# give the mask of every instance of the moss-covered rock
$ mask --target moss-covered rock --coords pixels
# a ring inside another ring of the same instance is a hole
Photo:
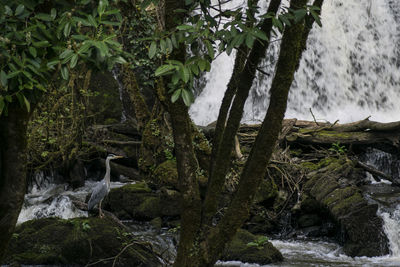
[[[239,229],[233,239],[228,245],[224,251],[222,256],[222,260],[238,260],[243,262],[263,264],[267,264],[282,261],[283,257],[281,253],[269,242],[262,236],[256,236],[245,230]]]
[[[163,186],[167,186],[175,188],[178,188],[178,174],[177,170],[176,161],[174,160],[168,160],[164,162],[157,166],[152,176],[152,180],[158,185]]]
[[[178,192],[173,190],[163,189],[156,193],[149,188],[146,183],[142,182],[143,183],[132,184],[117,188],[112,189],[106,198],[104,202],[103,208],[112,212],[120,219],[151,220],[158,217],[168,216],[171,217],[180,215],[180,201],[179,203],[180,196]]]
[[[388,245],[388,241],[382,227],[383,223],[381,218],[376,215],[377,205],[369,203],[363,196],[361,191],[356,185],[360,176],[360,170],[356,169],[353,162],[344,157],[336,158],[333,157],[322,160],[316,164],[319,168],[309,173],[308,180],[304,186],[305,192],[311,196],[308,202],[317,201],[321,207],[327,209],[336,222],[340,227],[342,240],[339,240],[343,243],[345,253],[351,256],[381,256],[389,253]],[[308,213],[306,217],[301,217],[302,221],[300,222],[304,227],[312,225],[316,222],[316,218],[310,216],[312,215]],[[310,207],[309,213],[316,213],[315,209],[311,206],[317,207],[314,202]]]
[[[90,218],[78,218],[67,220],[52,218],[45,218],[26,222],[16,228],[15,232],[7,250],[5,259],[3,263],[7,264],[14,263],[34,265],[84,265],[99,261],[96,266],[108,266],[112,264],[115,259],[116,266],[162,266],[157,257],[149,249],[136,243],[132,236],[119,225],[110,219]],[[99,260],[108,258],[108,260],[101,261]],[[121,253],[117,258],[113,257]],[[121,252],[125,247],[125,251]]]
[[[254,198],[254,203],[264,205],[265,207],[269,207],[273,205],[275,199],[278,195],[278,188],[274,181],[271,179],[266,179],[262,181]]]

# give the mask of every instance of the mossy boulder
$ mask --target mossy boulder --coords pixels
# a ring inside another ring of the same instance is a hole
[[[381,218],[376,214],[378,206],[370,203],[364,198],[361,190],[356,186],[359,180],[362,175],[360,170],[355,167],[355,163],[344,157],[336,158],[332,158],[324,159],[317,163],[318,169],[309,173],[308,180],[304,186],[306,194],[308,194],[323,207],[328,210],[329,213],[340,227],[341,231],[340,235],[344,248],[344,252],[350,256],[367,256],[371,257],[385,255],[389,253],[388,244],[388,240],[383,230],[383,223]],[[315,218],[307,217],[303,217],[301,223],[305,226],[316,222]],[[310,207],[310,212],[316,212],[312,206],[318,207],[314,202]],[[313,202],[310,198],[307,202]]]
[[[245,230],[239,229],[231,242],[227,246],[222,255],[222,260],[236,260],[249,263],[268,264],[282,261],[283,257],[281,253],[268,241],[262,236],[256,236]]]
[[[152,177],[153,182],[160,186],[168,186],[174,188],[178,188],[178,174],[177,170],[176,161],[174,160],[168,160],[158,165],[153,174]]]
[[[278,188],[274,181],[271,179],[266,179],[261,182],[261,183],[254,198],[254,203],[259,204],[261,204],[266,207],[269,207],[273,205],[275,199],[278,195]]]
[[[99,261],[95,266],[110,266],[115,259],[115,266],[162,266],[156,256],[147,248],[137,243],[130,233],[112,220],[107,218],[102,219],[98,218],[78,218],[67,220],[55,218],[46,218],[26,222],[17,227],[5,255],[4,264],[53,265],[85,265]],[[120,253],[121,253],[117,258],[113,258]],[[101,259],[107,259],[109,260],[100,261]]]
[[[144,221],[148,221],[158,217],[168,216],[172,217],[180,215],[180,196],[177,191],[166,189],[159,190],[159,192],[153,192],[144,181],[141,183],[126,185],[122,187],[112,189],[106,198],[104,202],[103,208],[112,212],[120,219],[132,219]]]

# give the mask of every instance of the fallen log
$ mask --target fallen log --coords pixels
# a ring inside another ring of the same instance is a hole
[[[391,145],[399,148],[400,135],[397,133],[389,133],[381,132],[383,133],[371,132],[341,132],[329,130],[322,130],[320,131],[292,132],[286,136],[286,140],[293,143],[293,142],[306,144],[310,144],[329,145],[334,143],[338,143],[348,145],[352,144],[357,145],[368,144],[383,143]]]

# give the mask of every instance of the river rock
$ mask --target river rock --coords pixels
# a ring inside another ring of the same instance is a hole
[[[366,256],[371,257],[385,255],[389,253],[388,244],[388,240],[383,230],[383,223],[381,218],[377,214],[378,204],[371,204],[363,197],[363,193],[356,185],[363,175],[361,170],[355,168],[355,163],[343,157],[338,159],[334,158],[325,159],[320,162],[316,171],[311,172],[308,176],[308,180],[305,185],[305,191],[309,194],[324,207],[328,210],[330,214],[339,225],[341,229],[341,241],[343,245],[344,252],[348,255],[353,257],[358,256]]]
[[[143,221],[148,221],[158,217],[175,217],[180,215],[181,208],[180,207],[180,196],[177,191],[164,188],[161,189],[157,192],[153,192],[144,181],[140,183],[131,184],[118,188],[112,189],[106,198],[104,202],[103,208],[114,213],[119,219],[131,219]]]
[[[263,236],[256,236],[245,230],[239,229],[233,239],[228,245],[224,251],[221,259],[227,261],[236,260],[249,263],[268,264],[282,261],[283,257],[281,253]]]
[[[57,265],[80,266],[97,262],[94,266],[111,266],[115,259],[115,266],[162,266],[155,254],[147,247],[139,244],[140,242],[136,240],[123,228],[112,220],[107,218],[78,218],[67,220],[55,218],[48,218],[44,219],[39,219],[26,222],[17,227],[8,248],[3,264],[52,265]]]

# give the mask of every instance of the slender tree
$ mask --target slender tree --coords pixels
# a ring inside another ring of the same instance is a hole
[[[171,117],[179,180],[179,187],[182,196],[183,210],[181,218],[181,231],[177,257],[173,266],[213,266],[220,256],[227,242],[231,240],[238,229],[247,219],[252,200],[262,178],[276,143],[286,108],[288,94],[308,36],[314,21],[319,22],[319,12],[323,1],[316,0],[315,6],[307,6],[307,0],[291,0],[289,8],[281,7],[281,0],[271,0],[266,14],[260,16],[261,19],[256,19],[258,1],[248,1],[245,13],[242,9],[232,10],[223,10],[221,3],[214,6],[208,1],[182,1],[159,1],[159,18],[164,14],[170,14],[162,20],[163,31],[154,38],[150,45],[149,56],[152,57],[158,52],[165,54],[162,64],[156,71],[156,76],[163,76],[159,83],[166,108]],[[219,52],[237,50],[234,70],[223,100],[216,127],[205,198],[201,198],[199,193],[197,171],[199,167],[193,147],[193,140],[190,128],[191,123],[187,107],[193,100],[190,84],[200,72],[209,70],[210,64],[215,57],[215,48],[219,41]],[[218,203],[230,164],[230,156],[234,143],[234,139],[242,117],[244,105],[250,90],[260,62],[267,51],[273,31],[282,31],[281,49],[271,88],[270,104],[261,128],[240,177],[239,184],[230,204],[221,218],[217,218]],[[221,18],[230,19],[221,30],[220,24]],[[205,55],[201,53],[199,42],[208,50]],[[217,15],[212,15],[210,10],[217,10]],[[175,12],[179,12],[180,16],[169,16]],[[187,54],[188,47],[192,48],[192,54]],[[283,13],[278,15],[279,8],[283,9]],[[190,18],[187,14],[196,14]]]

